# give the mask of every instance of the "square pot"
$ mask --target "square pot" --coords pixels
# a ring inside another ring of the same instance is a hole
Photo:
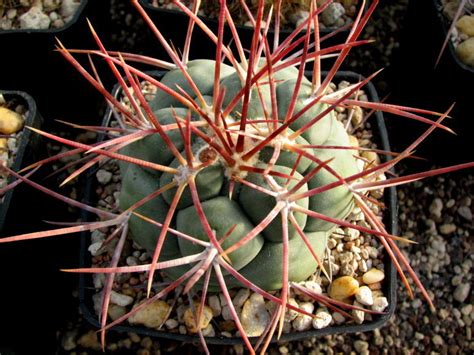
[[[388,254],[384,253],[385,278],[383,285],[383,291],[389,303],[384,315],[373,316],[373,320],[360,325],[352,324],[335,325],[318,330],[312,330],[282,334],[279,341],[290,341],[333,334],[339,334],[369,331],[380,327],[385,324],[395,311],[396,303],[396,284],[397,274]],[[85,319],[95,327],[100,328],[100,323],[93,309],[92,295],[95,293],[91,274],[80,274],[80,285],[79,290],[80,306]],[[132,332],[146,336],[175,340],[181,342],[199,343],[199,336],[185,335],[160,331],[138,326],[124,325],[120,324],[110,329],[119,332]],[[385,189],[385,202],[387,209],[383,220],[389,233],[396,235],[398,231],[397,221],[398,217],[398,205],[395,187]],[[382,113],[378,111],[375,114],[376,121],[372,123],[372,128],[376,134],[377,143],[381,149],[390,151],[390,147]],[[91,256],[87,249],[90,241],[90,234],[85,232],[81,235],[80,266],[82,268],[91,266]],[[242,344],[243,340],[239,337],[228,338],[221,336],[206,337],[206,342],[210,344],[223,345]],[[345,80],[354,82],[363,79],[360,75],[350,72],[340,72],[335,76],[335,81]],[[380,101],[373,85],[369,83],[364,87],[370,101]],[[87,181],[86,200],[90,203],[92,199],[94,183],[92,178]],[[104,118],[103,125],[107,126],[112,118],[113,112],[109,109]],[[119,97],[121,88],[117,85],[113,92],[114,97]],[[159,78],[165,73],[162,72],[152,72],[153,76]],[[84,212],[83,219],[88,221],[88,215]],[[249,338],[251,342],[256,342],[258,338]],[[276,342],[276,336],[271,341]],[[307,76],[312,75],[307,72]]]

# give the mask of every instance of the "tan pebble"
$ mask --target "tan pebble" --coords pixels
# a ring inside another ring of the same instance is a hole
[[[359,142],[357,138],[358,137],[352,136],[354,135],[349,135],[349,146],[354,147],[359,147]],[[358,154],[357,152],[356,154]]]
[[[265,307],[265,302],[262,296],[258,294],[254,293],[244,304],[241,315],[242,326],[247,336],[260,336],[264,331],[270,321],[270,316],[267,311]]]
[[[377,153],[372,151],[363,151],[361,154],[361,156],[365,158],[372,166],[380,164],[380,159]]]
[[[8,151],[8,139],[6,138],[0,138],[0,152],[4,152]]]
[[[460,60],[465,64],[469,66],[474,67],[474,37],[471,37],[465,41],[460,44],[456,49],[457,54]]]
[[[100,344],[98,340],[98,334],[95,330],[90,330],[90,331],[83,335],[78,339],[77,344],[85,348],[96,350],[100,350],[101,348]]]
[[[127,311],[125,307],[113,304],[110,304],[108,310],[108,316],[114,321],[127,313]]]
[[[458,20],[456,24],[456,28],[461,32],[465,34],[470,37],[474,37],[474,16],[464,15]]]
[[[0,133],[9,135],[17,132],[22,129],[24,124],[24,120],[21,115],[15,112],[4,107],[0,107]]]
[[[219,322],[219,327],[222,331],[233,332],[236,328],[235,322],[232,320],[226,320]]]
[[[380,290],[382,288],[382,284],[379,282],[371,284],[368,285],[368,287],[372,290]]]
[[[362,122],[363,118],[363,113],[361,107],[357,106],[355,106],[352,108],[351,115],[352,113],[351,119],[351,123],[355,126],[357,126]]]
[[[383,271],[379,270],[375,268],[372,268],[363,275],[363,279],[364,283],[368,285],[372,284],[377,283],[383,280],[385,276]]]
[[[207,327],[213,317],[212,309],[206,305],[204,305],[198,325],[194,317],[194,312],[191,307],[187,308],[183,315],[184,321],[188,330],[192,333],[197,333],[199,329],[203,329]],[[194,309],[197,314],[200,310],[200,303],[195,303]]]
[[[329,296],[334,299],[341,300],[353,296],[357,291],[359,287],[359,283],[353,277],[349,276],[344,276],[336,279],[331,283],[329,291]]]
[[[170,307],[165,301],[157,300],[145,306],[132,315],[128,319],[129,324],[140,324],[150,328],[159,328],[167,319]]]

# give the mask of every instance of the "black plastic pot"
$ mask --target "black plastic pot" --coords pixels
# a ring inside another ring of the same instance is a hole
[[[396,271],[387,253],[384,256],[385,273],[386,277],[383,286],[383,291],[388,300],[389,304],[385,314],[380,316],[375,316],[373,321],[367,322],[360,325],[350,324],[333,326],[318,330],[313,330],[283,334],[279,340],[284,341],[291,341],[318,336],[369,331],[380,327],[387,322],[394,312],[396,306],[397,278]],[[95,327],[99,328],[100,324],[93,310],[92,296],[95,292],[92,282],[91,274],[81,274],[79,291],[80,307],[86,320]],[[132,332],[147,336],[191,343],[199,343],[199,337],[190,335],[184,335],[154,330],[148,328],[126,325],[119,325],[110,329],[120,332]],[[384,217],[384,222],[389,233],[396,235],[398,231],[398,205],[396,191],[394,187],[385,189],[385,203],[388,208]],[[385,127],[384,119],[381,112],[375,112],[375,119],[372,123],[372,128],[378,140],[378,144],[381,149],[390,150],[387,131]],[[80,267],[89,267],[91,263],[91,258],[87,248],[90,241],[90,236],[87,232],[81,235]],[[221,337],[210,337],[205,339],[208,344],[224,345],[239,344],[243,343],[242,339],[238,337],[229,338]],[[335,80],[357,81],[361,79],[360,75],[350,72],[341,72],[336,75]],[[373,84],[369,83],[365,88],[370,100],[378,103],[379,99]],[[92,178],[87,181],[86,200],[91,203],[94,185]],[[108,125],[112,117],[110,109],[104,118],[103,125]],[[117,97],[121,91],[120,87],[116,86],[113,94]],[[154,72],[157,78],[162,76],[163,72]],[[249,339],[255,343],[257,338]],[[273,342],[278,341],[274,337]],[[85,213],[84,218],[88,218]]]
[[[24,128],[22,134],[17,150],[17,153],[13,164],[10,168],[15,171],[19,171],[23,167],[32,162],[36,156],[36,154],[39,137],[28,129]],[[7,102],[14,101],[25,106],[27,108],[27,112],[25,120],[25,126],[40,128],[42,121],[42,117],[38,111],[35,102],[31,96],[23,92],[17,91],[6,91],[0,90],[0,94],[2,94]],[[2,230],[4,225],[5,225],[11,201],[15,191],[15,188],[7,192],[3,198],[3,202],[0,203],[0,233]],[[8,183],[14,182],[14,180],[11,176],[8,181]]]
[[[97,111],[102,98],[79,73],[55,49],[59,40],[68,48],[76,49],[97,48],[85,20],[90,19],[99,34],[104,33],[107,28],[108,21],[107,10],[107,1],[99,0],[82,0],[79,8],[71,20],[62,27],[57,29],[35,30],[22,29],[6,30],[0,30],[0,42],[2,46],[2,54],[0,58],[0,67],[4,68],[0,81],[1,86],[13,90],[24,90],[34,96],[47,123],[55,119],[88,121],[87,118]],[[81,63],[88,65],[86,56],[82,55]]]
[[[186,14],[181,11],[161,8],[152,6],[150,0],[139,0],[140,4],[163,33],[165,38],[172,41],[178,48],[182,48],[186,34],[189,18]],[[215,59],[215,45],[196,24],[193,35],[193,46],[190,52],[193,58],[202,58]],[[254,30],[252,26],[236,25],[236,27],[244,49],[250,49]],[[346,29],[337,33],[323,42],[323,47],[344,43],[348,36],[350,30]],[[217,33],[218,25],[218,20],[202,16],[198,17],[215,33]],[[287,28],[281,28],[279,37],[281,42],[293,32],[293,29]],[[229,28],[226,25],[224,33],[224,39],[223,43],[233,43],[232,36]],[[337,28],[325,28],[320,30],[321,37],[329,34]],[[268,33],[269,44],[273,42],[274,34],[274,30],[270,29]],[[325,66],[329,61],[323,61],[322,65]],[[369,1],[367,1],[366,8]]]

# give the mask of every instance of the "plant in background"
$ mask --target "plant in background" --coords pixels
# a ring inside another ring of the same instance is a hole
[[[250,19],[255,29],[248,55],[242,46],[225,1],[220,1],[218,34],[212,33],[197,16],[197,5],[191,11],[179,1],[174,2],[190,19],[182,56],[169,44],[136,1],[132,1],[169,55],[171,62],[132,54],[107,51],[93,30],[99,50],[69,51],[61,45],[58,49],[105,98],[114,111],[118,127],[81,127],[108,134],[105,141],[90,146],[34,129],[39,134],[70,146],[72,150],[38,162],[31,169],[67,156],[85,152],[84,164],[65,180],[64,184],[90,168],[111,159],[119,161],[122,180],[120,203],[121,213],[113,213],[75,201],[43,187],[20,173],[4,168],[16,178],[65,202],[96,214],[100,220],[51,230],[5,238],[1,242],[40,238],[113,227],[113,231],[104,243],[117,240],[109,268],[90,268],[71,271],[107,274],[102,301],[102,342],[106,330],[135,314],[142,308],[184,285],[183,294],[200,293],[200,301],[195,305],[191,295],[190,304],[194,311],[195,324],[200,324],[207,293],[216,289],[221,290],[242,338],[250,351],[254,352],[229,295],[229,288],[241,285],[275,303],[269,323],[261,338],[263,353],[275,332],[281,335],[286,309],[308,315],[312,314],[288,302],[290,287],[340,311],[359,308],[313,292],[295,283],[305,279],[318,268],[325,274],[322,259],[328,234],[338,225],[377,236],[389,255],[411,296],[412,290],[406,276],[407,272],[432,308],[432,301],[395,242],[409,240],[389,234],[369,206],[377,203],[370,192],[447,172],[472,167],[471,163],[400,177],[384,177],[402,159],[411,157],[417,145],[436,128],[451,131],[441,123],[450,111],[442,114],[415,108],[359,100],[356,93],[378,73],[338,91],[330,90],[330,83],[352,48],[368,42],[357,39],[379,1],[372,1],[366,12],[359,12],[345,43],[321,49],[318,16],[333,1],[329,0],[319,6],[312,0],[309,16],[281,44],[278,36],[279,22],[275,21],[275,40],[270,44],[266,36],[271,24],[272,11],[264,18],[264,1],[259,1],[257,15]],[[357,152],[365,150],[353,144],[341,123],[333,115],[337,107],[379,110],[428,124],[427,131],[401,153],[376,151],[394,158],[361,170],[357,163]],[[148,274],[147,289],[149,297],[156,273],[162,273],[174,281],[120,318],[107,325],[107,314],[115,275],[125,272],[144,272]],[[90,73],[72,56],[74,52],[97,56],[106,61],[120,84],[131,109],[106,91],[94,66]],[[216,43],[215,60],[189,60],[191,37],[196,24]],[[127,235],[152,253],[150,264],[124,267],[118,265]],[[131,61],[169,70],[161,80],[133,67]],[[352,224],[345,219],[355,206],[359,207],[366,217],[367,227]],[[146,81],[158,89],[150,103],[141,92],[140,81]],[[336,55],[332,69],[325,77],[321,76],[321,59]],[[232,32],[235,50],[223,43],[223,31],[226,22]],[[309,61],[313,64],[311,81],[305,77],[306,65]],[[196,327],[204,346],[205,342],[201,330]],[[275,9],[279,9],[282,1],[275,1]],[[436,122],[423,116],[436,116]]]

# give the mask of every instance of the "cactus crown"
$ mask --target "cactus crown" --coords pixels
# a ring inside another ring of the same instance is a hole
[[[30,181],[28,177],[9,170],[15,177],[64,201],[97,214],[102,221],[2,239],[2,243],[114,226],[118,227],[111,237],[119,239],[109,268],[76,269],[75,272],[106,273],[108,277],[103,295],[102,321],[102,340],[107,329],[122,321],[145,305],[184,285],[184,294],[196,287],[201,291],[201,306],[210,287],[221,289],[244,341],[250,351],[254,351],[242,327],[229,295],[228,287],[239,283],[277,304],[267,335],[268,342],[276,330],[281,334],[285,309],[308,313],[287,303],[291,282],[305,279],[319,266],[325,273],[321,260],[328,232],[338,225],[376,235],[387,250],[407,287],[412,292],[402,267],[406,269],[431,306],[431,300],[396,244],[394,240],[406,240],[389,234],[368,206],[371,202],[369,191],[471,166],[472,163],[401,177],[377,180],[399,161],[410,156],[417,145],[436,128],[448,130],[441,122],[448,115],[424,110],[358,100],[356,93],[378,73],[333,93],[328,86],[352,47],[368,43],[357,39],[379,1],[372,1],[366,12],[360,11],[345,43],[321,49],[318,16],[331,2],[311,2],[310,14],[287,39],[279,41],[279,12],[275,14],[275,40],[269,44],[266,35],[272,20],[263,18],[264,0],[259,1],[257,14],[251,21],[255,29],[250,50],[246,55],[224,1],[220,1],[219,26],[217,36],[196,16],[197,6],[190,10],[179,1],[174,3],[189,16],[188,34],[181,56],[170,46],[136,0],[134,4],[169,55],[171,62],[132,54],[107,51],[92,28],[99,50],[77,51],[105,59],[119,82],[131,109],[105,90],[94,68],[91,75],[61,44],[59,50],[104,96],[112,108],[119,123],[118,127],[84,127],[107,132],[110,139],[92,146],[68,140],[37,130],[40,134],[73,147],[72,151],[37,163],[30,168],[79,152],[87,152],[91,159],[68,178],[67,182],[92,166],[108,159],[117,159],[120,163],[122,183],[119,214],[108,212],[71,200]],[[344,128],[332,112],[339,106],[379,110],[427,123],[430,128],[402,153],[381,152],[395,158],[362,171],[358,169],[354,155],[360,148],[351,144]],[[170,285],[124,316],[107,325],[107,311],[115,273],[122,272],[148,272],[148,293],[157,269],[173,278]],[[127,233],[152,253],[152,262],[148,265],[117,267]],[[195,26],[199,26],[216,44],[215,60],[188,60],[191,36]],[[356,204],[365,213],[370,226],[366,228],[349,223],[344,219]],[[160,80],[127,64],[134,61],[169,70]],[[337,55],[333,66],[325,78],[321,77],[321,60],[332,54]],[[150,103],[141,92],[140,81],[146,81],[158,89]],[[232,31],[235,50],[223,44],[223,29],[226,22]],[[313,62],[311,81],[304,76],[307,62]],[[267,291],[280,289],[279,298]],[[437,116],[436,122],[422,116]]]

